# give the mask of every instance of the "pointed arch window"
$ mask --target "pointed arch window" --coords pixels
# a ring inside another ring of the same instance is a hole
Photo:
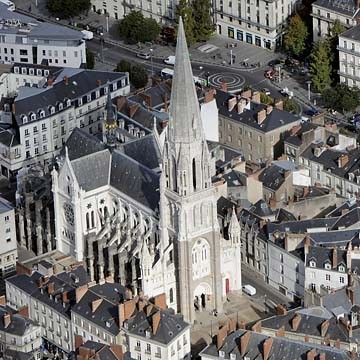
[[[172,302],[173,304],[174,300],[173,288],[170,288],[169,293],[169,300],[171,304]]]
[[[193,158],[192,163],[192,170],[193,186],[193,187],[195,191],[197,186],[196,177],[196,165],[195,158]]]
[[[86,216],[86,228],[89,229],[90,227],[90,221],[89,214],[87,211]]]
[[[93,229],[95,226],[95,220],[94,211],[95,210],[91,211],[91,225]]]

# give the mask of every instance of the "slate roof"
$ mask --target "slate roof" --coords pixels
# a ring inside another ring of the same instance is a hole
[[[27,353],[15,350],[9,349],[7,347],[6,352],[6,357],[4,357],[4,360],[34,360],[34,356],[33,353]]]
[[[349,354],[347,351],[323,345],[294,340],[282,337],[272,337],[273,341],[270,351],[268,359],[295,360],[303,360],[307,358],[307,353],[314,348],[316,349],[318,354],[321,353],[325,354],[326,359],[339,360],[349,360]],[[254,332],[250,332],[250,337],[244,356],[241,356],[240,351],[240,338],[248,331],[240,329],[227,336],[224,340],[223,346],[219,349],[212,343],[205,348],[199,355],[211,356],[216,359],[219,358],[219,350],[224,351],[225,355],[225,359],[229,359],[231,354],[236,355],[236,360],[256,360],[263,359],[262,349],[263,342],[270,337],[263,334]],[[359,360],[359,356],[356,356],[355,360]]]
[[[123,152],[128,156],[132,158],[150,169],[154,169],[159,168],[161,161],[161,156],[159,146],[157,142],[153,133],[135,140],[124,143],[122,147]]]
[[[8,314],[8,311],[4,307],[0,306],[0,331],[4,331],[7,333],[18,336],[26,336],[34,331],[34,327],[38,327],[38,330],[40,330],[39,324],[27,318],[26,318],[19,314],[11,314],[11,320],[9,325],[5,328],[3,319],[5,314]]]
[[[346,288],[342,288],[331,292],[332,293],[322,295],[322,306],[330,311],[332,311],[340,305],[344,308],[345,312],[348,313],[351,309],[353,305],[352,304],[347,294]]]
[[[231,170],[233,171],[226,172],[225,174],[219,174],[221,175],[213,177],[213,182],[219,181],[220,179],[224,179],[229,187],[244,186],[246,186],[246,181],[247,175],[235,170]]]
[[[218,89],[215,96],[220,115],[229,118],[233,121],[239,122],[243,124],[265,133],[276,129],[289,124],[295,124],[299,122],[299,118],[288,112],[274,108],[270,114],[266,116],[265,120],[260,124],[258,124],[257,119],[257,114],[261,109],[266,109],[266,105],[251,102],[250,109],[251,110],[245,109],[242,114],[238,114],[236,107],[229,113],[228,106],[228,100],[234,96]]]
[[[355,208],[348,212],[342,215],[334,225],[333,224],[333,229],[340,229],[349,227],[356,224],[360,222],[360,208],[358,207],[359,208]]]
[[[325,171],[329,171],[338,176],[343,178],[348,177],[348,173],[355,173],[360,176],[360,149],[358,148],[347,151],[341,151],[335,150],[330,148],[325,150],[318,156],[315,155],[315,147],[324,146],[320,143],[312,143],[302,152],[301,156],[313,162],[318,163],[323,165]],[[348,155],[349,159],[348,163],[343,167],[338,167],[338,160],[344,154]]]
[[[276,210],[277,212],[276,217],[276,221],[281,222],[294,221],[298,220],[296,218],[292,213],[288,211],[283,208],[280,208]]]
[[[356,4],[356,1],[352,0],[318,0],[312,4],[320,7],[325,8],[330,11],[339,13],[347,16],[351,16],[351,17],[355,16],[358,11]]]
[[[159,194],[159,185],[160,175],[156,173],[122,153],[115,151],[112,154],[111,164],[110,185],[113,186],[125,194],[142,204],[154,210],[158,207],[160,197]]]
[[[68,156],[71,161],[94,153],[105,149],[105,145],[96,137],[86,132],[79,129],[79,128],[75,127],[67,140],[65,145],[68,149]],[[64,155],[65,151],[64,146],[60,154]]]
[[[233,206],[236,206],[237,204],[229,199],[226,198],[222,196],[217,200],[217,212],[218,216],[222,217],[226,217],[228,214],[229,209],[232,210]]]
[[[12,147],[16,146],[20,144],[18,135],[13,133],[15,132],[14,131],[4,126],[0,126],[0,143],[6,146],[7,147]]]
[[[298,129],[296,133],[292,134],[290,129],[288,136],[284,138],[284,143],[288,143],[296,147],[297,147],[301,146],[302,142],[302,135],[306,132],[310,131],[316,128],[316,126],[309,122],[305,122],[300,124]]]
[[[91,354],[89,358],[86,359],[91,360],[120,360],[113,351],[112,352],[111,346],[105,344],[92,341],[89,340],[83,344],[77,351],[78,353],[80,348],[83,349],[88,349],[93,351],[92,356]],[[125,353],[125,355],[123,352],[123,357],[120,359],[125,360],[129,360],[131,359],[129,355]]]
[[[147,305],[144,310],[140,311],[128,321],[128,333],[134,335],[146,338],[146,332],[150,333],[150,339],[163,344],[168,344],[172,341],[187,328],[191,326],[184,321],[182,315],[175,315],[166,310],[161,309],[151,305]],[[158,312],[160,312],[160,321],[156,332],[153,331],[153,316]],[[152,307],[150,311],[148,311],[148,306]]]
[[[352,229],[350,230],[341,230],[321,232],[312,232],[308,234],[313,244],[317,246],[329,246],[334,247],[332,246],[345,247],[351,241],[354,247],[359,241],[359,235],[360,229]]]
[[[256,215],[260,217],[264,217],[273,216],[274,214],[274,212],[269,206],[263,199],[259,199],[252,207],[250,207],[249,211]]]
[[[357,26],[352,27],[344,32],[339,36],[359,41],[360,39],[360,25],[355,25]]]
[[[264,187],[269,189],[273,191],[276,191],[281,187],[285,180],[285,170],[277,166],[278,165],[271,164],[271,165],[264,169],[261,173],[258,178],[259,181],[261,181]]]
[[[343,203],[343,204],[336,208],[328,214],[328,216],[333,217],[338,217],[342,215],[343,215],[344,212],[349,211],[355,208],[360,207],[360,200],[355,199],[353,198],[354,199],[349,199]]]
[[[331,269],[333,269],[333,264],[332,262],[334,249],[330,248],[326,248],[318,246],[310,246],[309,251],[306,258],[306,262],[305,266],[309,267],[312,260],[316,262],[316,268],[323,269],[325,264],[328,263],[331,265]],[[346,272],[346,266],[347,262],[346,257],[347,250],[338,249],[336,250],[337,256],[337,261],[336,268],[341,264],[345,267]],[[344,277],[348,275],[344,272]]]
[[[329,311],[322,307],[319,306],[306,309],[296,309],[288,311],[286,315],[281,315],[275,316],[262,320],[262,327],[277,330],[283,326],[284,326],[286,332],[301,334],[305,334],[311,336],[321,337],[321,324],[326,320],[328,320],[330,324],[326,335],[330,337],[330,339],[335,340],[340,339],[340,341],[345,342],[349,341],[348,337],[341,327],[336,318]],[[301,316],[301,320],[296,330],[292,330],[291,321],[295,316],[297,314]]]
[[[8,212],[13,210],[14,208],[12,204],[4,198],[0,197],[0,214]]]
[[[57,79],[52,86],[47,87],[40,89],[23,87],[19,89],[19,95],[15,101],[15,106],[16,110],[15,119],[20,127],[23,123],[22,115],[29,115],[32,111],[36,113],[41,109],[45,111],[45,116],[50,116],[50,105],[55,106],[58,110],[58,103],[66,99],[70,99],[73,104],[76,99],[83,97],[83,104],[87,104],[87,97],[83,95],[92,93],[99,88],[100,92],[100,96],[104,95],[104,90],[108,81],[113,82],[117,81],[120,89],[121,85],[121,79],[127,75],[122,73],[80,69],[60,68],[57,74]],[[68,78],[68,86],[63,79],[66,75]],[[28,116],[28,123],[32,121],[38,121],[39,117],[35,120],[31,120]],[[99,87],[98,82],[99,80],[103,85]],[[92,101],[96,98],[92,96]]]

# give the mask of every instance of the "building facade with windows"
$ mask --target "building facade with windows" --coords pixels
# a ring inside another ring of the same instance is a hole
[[[0,156],[1,167],[3,176],[10,177],[25,165],[41,162],[43,163],[57,155],[74,128],[82,128],[90,134],[97,134],[102,132],[103,121],[105,114],[105,106],[109,90],[111,99],[121,95],[127,95],[130,90],[130,86],[127,74],[79,69],[61,68],[48,68],[44,69],[37,66],[16,64],[12,70],[12,81],[18,85],[15,98],[12,103],[4,105],[4,110],[1,115],[15,120],[13,125],[3,130],[3,136],[0,140],[3,151]],[[33,80],[37,75],[37,81]],[[30,80],[26,75],[31,76]]]
[[[360,25],[357,25],[339,35],[338,45],[339,59],[339,69],[340,81],[346,84],[351,87],[354,86],[360,86]]]
[[[230,39],[233,39],[269,49],[275,49],[276,46],[282,43],[282,39],[288,19],[296,9],[297,0],[277,0],[273,1],[257,0],[236,1],[228,0],[217,0],[213,2],[214,16],[218,33]]]
[[[81,32],[60,25],[39,21],[35,19],[13,11],[10,11],[5,4],[0,3],[0,9],[3,25],[0,30],[0,63],[10,64],[14,63],[33,64],[38,64],[54,66],[64,66],[76,68],[80,68],[82,64],[86,64],[86,45]]]
[[[15,213],[14,208],[11,203],[4,199],[0,197],[0,237],[1,241],[0,266],[0,278],[5,277],[15,273],[16,268],[16,264],[18,256],[17,249],[17,242],[15,220]]]
[[[312,13],[311,13],[313,25],[313,40],[316,41],[324,38],[328,34],[331,27],[337,19],[344,27],[348,29],[357,25],[358,18],[359,14],[358,3],[353,0],[345,0],[341,1],[331,0],[316,0],[312,5]]]

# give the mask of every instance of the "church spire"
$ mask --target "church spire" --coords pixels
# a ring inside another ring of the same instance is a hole
[[[170,140],[176,142],[180,142],[191,143],[194,139],[199,140],[203,135],[199,103],[196,91],[190,60],[182,19],[183,18],[179,17],[178,31],[174,71],[171,94],[170,121]]]
[[[116,111],[116,107],[112,102],[110,90],[110,84],[108,83],[107,101],[105,107],[106,114],[104,115],[106,116],[104,124],[104,137],[105,135],[104,141],[109,145],[114,145],[115,135],[115,131],[117,127]]]

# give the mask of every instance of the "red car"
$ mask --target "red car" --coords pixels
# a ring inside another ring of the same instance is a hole
[[[272,79],[275,75],[276,77],[276,71],[274,70],[270,70],[266,71],[264,75],[266,77],[264,78]]]

